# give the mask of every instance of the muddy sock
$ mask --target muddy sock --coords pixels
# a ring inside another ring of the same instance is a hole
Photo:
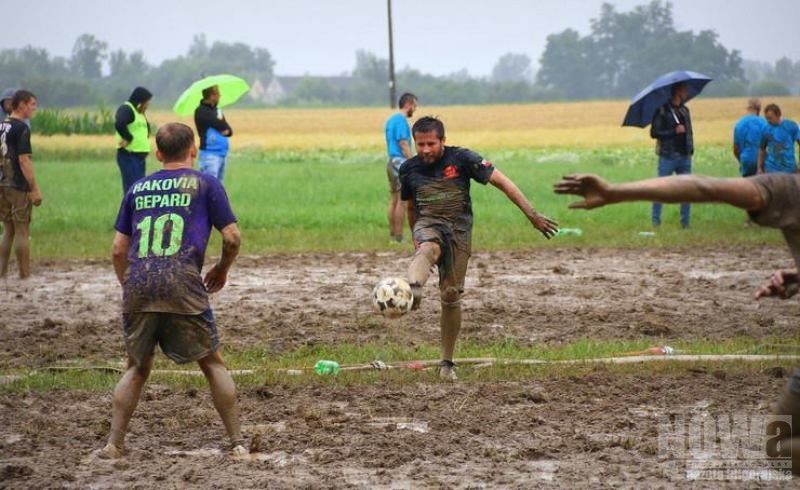
[[[440,320],[441,336],[441,346],[442,360],[452,361],[454,357],[454,352],[457,338],[461,327],[462,317],[460,298],[452,302],[448,302],[442,301],[442,307]]]

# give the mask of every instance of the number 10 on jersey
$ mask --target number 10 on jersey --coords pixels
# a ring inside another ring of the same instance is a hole
[[[146,217],[140,221],[136,228],[140,231],[138,258],[144,258],[150,255],[160,257],[169,256],[173,255],[179,251],[181,246],[184,228],[184,221],[181,216],[173,213],[169,213],[158,216],[155,220],[151,215]],[[166,248],[164,247],[165,237],[165,233],[168,234]],[[169,222],[170,226],[166,226]]]

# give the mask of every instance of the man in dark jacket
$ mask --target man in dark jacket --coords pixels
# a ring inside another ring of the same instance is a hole
[[[684,104],[688,99],[688,85],[684,82],[673,85],[671,90],[672,98],[655,112],[651,126],[651,137],[657,140],[656,151],[659,158],[658,173],[659,177],[668,176],[674,174],[691,174],[691,158],[693,154],[693,134],[689,108]],[[680,208],[680,222],[684,229],[689,228],[690,218],[690,203],[681,203]],[[659,226],[661,222],[662,203],[654,202],[652,206],[652,222],[654,226]]]
[[[202,91],[203,98],[195,111],[194,117],[197,130],[200,141],[198,161],[199,171],[211,175],[222,181],[224,177],[229,147],[229,139],[232,135],[232,130],[221,110],[218,106],[221,94],[218,86],[212,86]]]
[[[118,108],[115,118],[115,128],[118,142],[117,161],[121,173],[123,192],[123,196],[135,182],[145,176],[146,158],[150,151],[150,127],[145,115],[153,94],[143,87],[136,87],[127,101]]]

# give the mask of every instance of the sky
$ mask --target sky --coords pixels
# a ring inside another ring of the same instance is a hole
[[[27,0],[19,5],[25,10],[24,22],[4,22],[1,48],[17,48],[29,45],[46,48],[54,55],[69,56],[76,37],[88,32],[107,42],[111,50],[143,51],[147,60],[154,64],[185,53],[195,34],[205,34],[209,41],[241,42],[269,49],[276,62],[275,73],[282,75],[336,75],[353,70],[356,50],[363,49],[387,57],[386,0],[190,0],[139,0],[132,2],[111,2],[107,0]],[[586,35],[590,20],[599,15],[601,0],[393,0],[396,67],[409,66],[438,76],[465,69],[473,76],[488,75],[498,58],[508,52],[528,54],[537,65],[548,35],[571,27]],[[745,59],[773,62],[783,56],[800,61],[800,30],[798,26],[799,0],[672,0],[675,23],[679,30],[714,29],[725,47],[739,50]],[[607,0],[623,12],[649,0]]]

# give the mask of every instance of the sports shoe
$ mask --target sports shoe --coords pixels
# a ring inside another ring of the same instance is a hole
[[[455,370],[455,365],[452,361],[448,360],[440,360],[438,367],[438,372],[440,379],[451,381],[455,381],[458,379]]]

